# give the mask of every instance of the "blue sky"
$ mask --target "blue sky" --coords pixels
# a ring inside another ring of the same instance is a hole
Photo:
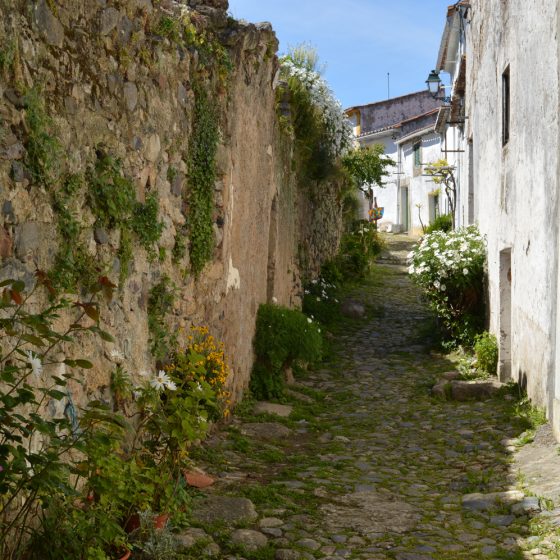
[[[231,14],[238,19],[245,19],[252,22],[270,21],[280,41],[280,53],[291,47],[306,42],[317,49],[321,63],[327,66],[324,75],[344,107],[370,103],[387,98],[387,73],[390,72],[390,92],[392,97],[423,89],[430,70],[434,67],[445,22],[446,8],[455,0],[229,0]]]

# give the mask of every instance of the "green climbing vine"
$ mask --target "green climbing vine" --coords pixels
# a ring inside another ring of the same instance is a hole
[[[57,218],[57,228],[59,236],[59,245],[54,265],[48,275],[54,288],[67,292],[74,292],[82,288],[89,292],[101,271],[96,260],[88,251],[82,238],[82,228],[72,208],[72,203],[82,190],[84,183],[84,175],[76,174],[69,174],[63,181],[60,188],[54,190],[52,195],[53,205]]]
[[[43,185],[48,188],[52,186],[58,178],[57,164],[61,155],[61,147],[59,141],[52,133],[53,123],[46,110],[45,103],[38,88],[32,88],[24,95],[25,111],[25,123],[27,132],[25,164],[35,183]]]
[[[196,84],[194,88],[195,98],[192,133],[190,139],[187,165],[189,186],[187,198],[189,223],[190,253],[190,259],[193,272],[197,275],[201,272],[205,264],[212,259],[214,242],[212,217],[214,204],[213,193],[216,176],[216,166],[215,159],[219,138],[218,115],[206,91],[200,84]]]
[[[148,326],[150,334],[150,350],[153,356],[158,360],[162,360],[168,356],[176,340],[176,335],[168,330],[165,324],[165,316],[172,309],[175,298],[175,288],[168,277],[164,276],[157,284],[152,287],[149,293],[147,313],[148,311]]]

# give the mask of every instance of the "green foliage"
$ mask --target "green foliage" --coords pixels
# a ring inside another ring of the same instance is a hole
[[[163,228],[163,223],[158,221],[159,205],[156,193],[151,193],[146,199],[145,203],[136,203],[130,222],[130,227],[137,237],[142,246],[148,251],[148,255],[154,257],[155,253],[154,247],[160,239]]]
[[[11,69],[16,59],[17,47],[17,43],[15,37],[10,39],[6,39],[3,41],[3,45],[0,49],[0,72],[6,74],[7,71]]]
[[[181,41],[182,37],[180,22],[178,19],[166,16],[162,16],[154,30],[155,34],[168,38],[171,42],[178,43]]]
[[[74,379],[72,368],[92,368],[93,364],[84,359],[57,358],[61,345],[65,346],[65,356],[71,355],[76,334],[94,333],[105,339],[112,338],[99,328],[99,307],[91,297],[87,302],[57,299],[38,312],[32,303],[35,292],[43,287],[54,296],[54,291],[46,274],[39,271],[36,275],[36,286],[26,294],[23,282],[9,279],[1,283],[0,306],[0,330],[3,341],[3,352],[0,356],[0,378],[2,382],[0,393],[0,407],[2,418],[0,431],[0,557],[13,559],[24,557],[24,544],[31,535],[32,521],[38,519],[46,524],[51,518],[49,508],[75,500],[79,495],[75,477],[81,475],[75,458],[87,453],[87,441],[93,432],[78,422],[68,386],[69,381]],[[98,527],[96,541],[91,546],[100,554],[119,539],[120,534],[106,510],[103,516],[103,531]],[[100,412],[99,403],[91,402],[83,417],[97,417],[95,427],[106,426],[118,420],[108,413]],[[56,326],[61,313],[70,313],[75,310],[75,316],[68,327],[61,329]],[[45,408],[48,403],[65,410],[64,415],[50,415]],[[55,369],[43,375],[43,368],[54,365],[67,368],[61,374]],[[105,280],[100,278],[95,291],[103,291]]]
[[[476,336],[475,340],[474,349],[477,361],[477,367],[481,370],[489,374],[494,375],[497,373],[498,357],[498,346],[496,337],[488,332],[484,332]]]
[[[426,227],[425,232],[427,234],[437,231],[450,232],[453,228],[453,218],[451,214],[443,214],[437,217],[436,217],[434,221]]]
[[[376,144],[372,146],[359,147],[344,155],[342,159],[342,163],[344,167],[350,175],[356,186],[364,192],[368,192],[368,188],[374,185],[383,186],[383,180],[388,174],[388,167],[395,165],[392,159],[384,155],[384,146],[380,144]]]
[[[60,144],[56,137],[52,135],[53,122],[46,112],[45,102],[37,88],[29,90],[25,96],[25,122],[27,131],[26,152],[25,163],[35,182],[49,188],[57,181],[59,162],[62,157]]]
[[[133,257],[133,243],[132,232],[147,252],[150,259],[155,259],[158,254],[156,247],[163,229],[163,223],[158,221],[159,203],[156,193],[150,193],[147,197],[145,203],[136,202],[135,188],[131,180],[125,177],[122,172],[122,164],[120,160],[109,155],[100,152],[95,165],[89,168],[87,176],[88,184],[88,201],[95,216],[97,226],[121,230],[121,237],[118,255],[120,262],[120,269],[119,278],[121,285],[128,275]]]
[[[205,264],[211,260],[214,246],[213,225],[212,217],[214,204],[213,195],[214,185],[216,178],[216,166],[215,159],[219,138],[219,133],[217,111],[206,92],[199,84],[194,86],[195,96],[195,102],[192,132],[189,143],[188,166],[188,181],[189,185],[187,199],[188,205],[190,248],[190,259],[193,272],[197,275],[201,272]]]
[[[281,58],[281,76],[286,81],[289,94],[278,87],[277,94],[277,106],[282,117],[284,103],[289,100],[292,125],[296,141],[297,159],[304,183],[323,181],[334,176],[339,170],[337,158],[352,146],[353,140],[351,129],[339,103],[334,97],[328,85],[321,76],[316,51],[303,44],[302,46],[291,49],[289,53]]]
[[[111,228],[115,228],[126,224],[135,207],[135,189],[133,183],[122,174],[122,164],[120,160],[106,154],[100,154],[94,166],[90,167],[87,174],[88,186],[88,201],[99,226]]]
[[[298,362],[314,363],[320,359],[322,354],[322,339],[319,328],[307,317],[302,312],[271,304],[264,304],[259,307],[257,316],[256,329],[254,344],[256,359],[251,378],[251,391],[258,398],[268,398],[281,396],[284,382],[284,373],[286,369]]]
[[[163,360],[169,355],[175,336],[169,332],[165,323],[165,316],[172,309],[175,298],[174,288],[169,278],[165,275],[158,283],[151,288],[148,300],[148,326],[150,334],[150,350],[153,356],[159,360]]]
[[[130,265],[132,262],[134,257],[133,253],[132,238],[131,232],[126,228],[121,229],[121,235],[119,247],[117,253],[120,262],[119,277],[119,282],[121,286],[123,285],[130,272]]]
[[[313,104],[307,90],[297,80],[293,79],[288,82],[290,91],[291,123],[295,135],[299,164],[305,180],[320,181],[326,180],[334,171],[334,163],[331,158],[326,139],[327,135],[322,124],[320,113]]]
[[[342,275],[332,262],[322,267],[322,273],[320,277],[305,285],[302,310],[309,317],[326,326],[332,324],[340,315],[337,296],[337,287],[342,281]],[[332,282],[326,279],[332,277]]]
[[[146,511],[139,514],[140,524],[139,528],[135,531],[132,537],[135,552],[134,557],[140,560],[173,560],[184,557],[177,555],[178,543],[176,538],[167,525],[162,528],[156,527],[155,521],[157,516],[150,511]]]
[[[431,307],[438,317],[449,346],[460,344],[472,347],[476,335],[482,331],[484,320],[483,276],[486,257],[485,241],[474,225],[454,231],[448,232],[437,231],[426,235],[410,255],[411,263],[409,270],[413,280],[422,288]]]
[[[185,256],[187,247],[186,244],[187,236],[187,232],[182,229],[177,232],[175,238],[175,242],[172,251],[172,260],[174,264],[179,264]]]
[[[371,266],[375,257],[381,252],[382,246],[382,242],[376,229],[374,224],[364,220],[357,220],[350,231],[344,234],[341,240],[340,250],[335,260],[341,275],[346,280],[355,280],[365,277]]]
[[[90,254],[82,237],[82,229],[72,207],[84,183],[82,175],[74,174],[66,177],[60,188],[52,190],[52,200],[57,219],[58,240],[59,244],[53,268],[49,272],[49,276],[54,287],[58,290],[66,292],[76,292],[82,289],[89,293],[93,288],[97,277],[101,275],[102,268],[93,255]]]

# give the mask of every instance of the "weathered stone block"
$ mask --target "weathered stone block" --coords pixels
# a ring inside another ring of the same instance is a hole
[[[254,409],[254,414],[273,414],[282,417],[289,417],[293,409],[292,406],[266,402],[256,402]]]
[[[102,12],[100,19],[100,35],[107,35],[116,28],[121,16],[120,12],[116,9],[112,7],[109,7]]]
[[[280,423],[270,422],[264,422],[260,423],[245,423],[241,428],[241,433],[262,440],[271,440],[284,439],[290,436],[293,432],[288,428]]]
[[[125,104],[128,111],[132,112],[136,108],[138,100],[138,90],[136,85],[132,82],[128,82],[124,84],[124,89],[123,91]]]
[[[238,529],[232,533],[231,538],[232,542],[243,546],[250,551],[255,551],[266,546],[268,542],[268,540],[266,536],[260,532],[249,529]]]
[[[523,492],[511,490],[513,491],[510,491],[484,494],[480,493],[467,494],[462,497],[462,506],[466,509],[477,511],[484,511],[491,510],[503,504],[506,505],[512,505],[523,500],[524,496]]]
[[[33,7],[33,14],[35,23],[39,31],[45,38],[48,44],[59,47],[63,47],[64,37],[64,29],[62,25],[50,10],[45,0],[41,0]]]
[[[355,319],[359,319],[364,317],[366,311],[364,306],[360,303],[353,300],[346,300],[341,304],[340,309],[342,314],[347,317]]]
[[[234,524],[254,521],[259,517],[253,504],[249,499],[243,498],[223,496],[210,496],[194,506],[193,517],[199,521],[208,523],[219,522],[224,522],[228,524]]]
[[[7,258],[13,256],[13,241],[9,232],[6,228],[0,226],[0,258]]]
[[[29,252],[38,250],[43,240],[44,225],[36,222],[27,222],[16,227],[15,233],[16,239],[16,254],[18,258],[24,258]]]
[[[453,400],[462,401],[488,399],[495,395],[503,385],[497,380],[473,381],[458,381],[456,380],[451,382],[450,396]]]

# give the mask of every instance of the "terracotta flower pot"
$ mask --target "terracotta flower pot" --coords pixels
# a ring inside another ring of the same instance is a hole
[[[140,528],[141,524],[140,520],[140,516],[137,514],[132,514],[129,518],[125,524],[124,528],[127,533],[131,533],[136,530]],[[161,513],[163,514],[154,515],[153,520],[153,525],[155,529],[161,529],[165,528],[170,516],[166,513]]]
[[[162,514],[160,514],[154,517],[154,528],[159,529],[163,529],[166,527],[167,523],[169,520],[170,515],[166,513]]]
[[[127,550],[124,555],[119,558],[119,560],[129,560],[129,559],[131,555],[131,551],[129,550]]]

